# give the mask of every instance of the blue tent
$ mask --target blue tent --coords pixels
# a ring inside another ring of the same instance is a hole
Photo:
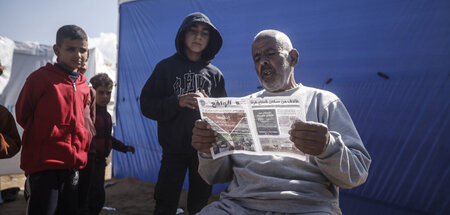
[[[409,1],[391,0],[365,1],[351,0],[347,1],[239,0],[142,0],[138,1],[125,1],[120,4],[117,117],[116,137],[134,145],[138,149],[135,156],[113,153],[113,173],[115,177],[132,177],[155,182],[160,164],[161,149],[157,140],[156,123],[142,116],[139,103],[141,89],[157,63],[175,52],[174,38],[183,18],[191,12],[198,11],[206,13],[223,35],[223,48],[212,62],[224,72],[228,96],[240,97],[256,91],[259,85],[251,58],[251,42],[256,33],[264,29],[277,29],[286,33],[300,53],[300,61],[296,68],[296,79],[305,85],[324,89],[334,92],[343,100],[373,160],[367,182],[361,186],[350,190],[341,189],[340,205],[344,214],[450,214],[450,143],[446,135],[450,134],[449,116],[450,92],[450,0],[415,0]],[[217,193],[224,185],[214,188]]]

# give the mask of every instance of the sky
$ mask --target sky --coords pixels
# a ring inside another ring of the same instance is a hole
[[[89,38],[97,38],[105,33],[110,34],[118,34],[118,0],[0,0],[0,36],[6,37],[12,40],[17,41],[25,42],[29,41],[47,45],[52,45],[55,43],[56,33],[60,26],[70,24],[74,24],[79,26],[84,29]]]

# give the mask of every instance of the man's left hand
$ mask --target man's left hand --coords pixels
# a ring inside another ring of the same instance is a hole
[[[300,151],[304,152],[304,153],[316,156],[321,154],[326,150],[330,136],[327,126],[321,123],[306,121],[308,122],[304,122],[300,120],[296,120],[291,127],[291,130],[289,131],[290,139]]]

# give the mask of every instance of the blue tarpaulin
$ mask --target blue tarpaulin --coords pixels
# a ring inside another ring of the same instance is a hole
[[[181,22],[187,14],[197,11],[207,14],[223,36],[223,47],[213,62],[224,74],[228,96],[239,97],[258,91],[259,82],[255,73],[251,56],[251,44],[255,34],[264,29],[276,29],[286,33],[300,53],[300,60],[295,69],[295,79],[305,85],[332,91],[342,99],[352,117],[361,137],[373,160],[367,182],[361,186],[350,190],[340,189],[340,206],[344,214],[450,214],[450,142],[447,137],[450,133],[449,117],[450,91],[450,0],[414,0],[410,1],[392,0],[347,1],[239,0],[141,0],[122,3],[119,8],[120,18],[118,72],[117,121],[114,136],[136,147],[136,154],[132,156],[113,152],[113,173],[115,177],[136,177],[143,180],[156,182],[160,164],[161,150],[157,140],[156,123],[141,114],[139,100],[141,90],[158,61],[175,53],[174,39]],[[215,186],[215,192],[219,192],[225,185]]]

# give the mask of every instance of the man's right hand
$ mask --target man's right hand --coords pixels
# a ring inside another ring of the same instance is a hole
[[[211,129],[211,127],[207,121],[203,120],[197,120],[192,131],[193,135],[192,136],[192,144],[193,148],[200,152],[210,154],[210,147],[211,149],[213,142],[214,144],[217,140],[217,132]]]

